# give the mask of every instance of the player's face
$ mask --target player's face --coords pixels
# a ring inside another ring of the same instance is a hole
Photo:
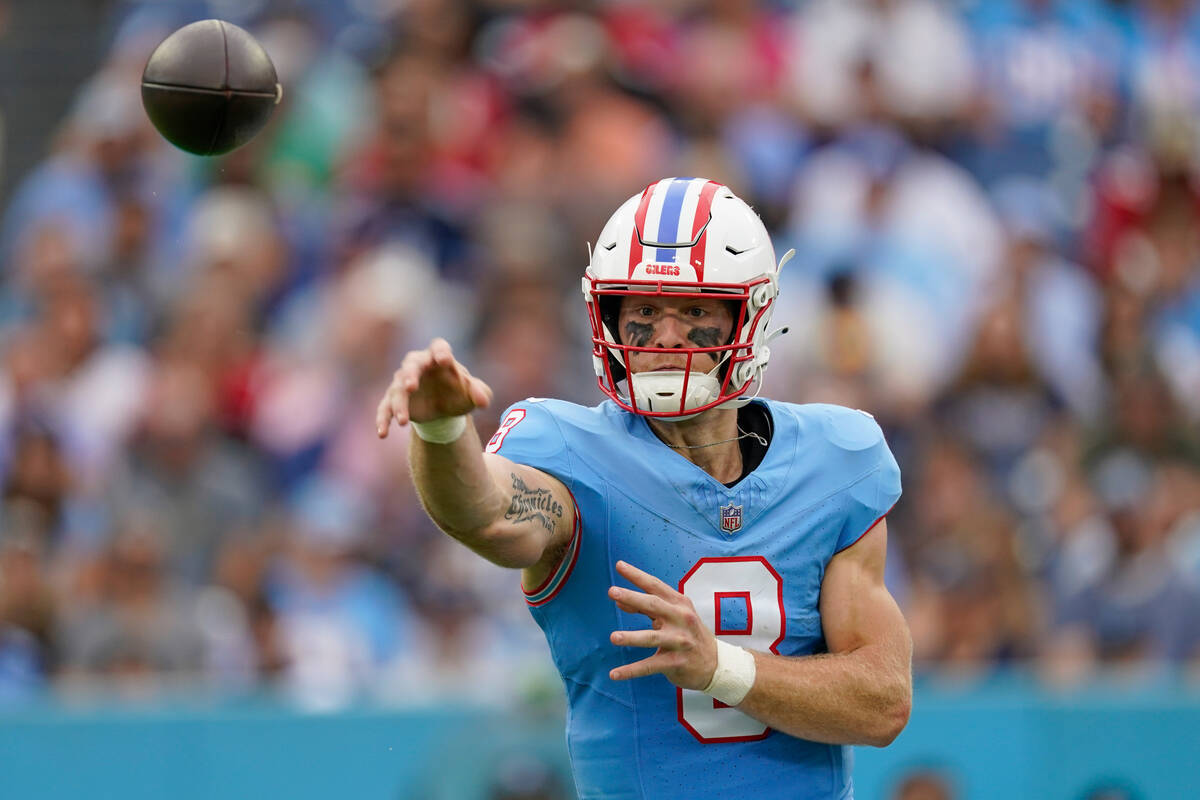
[[[622,297],[619,315],[619,335],[624,345],[673,349],[722,346],[729,342],[734,322],[729,304],[719,299],[699,295],[694,298]],[[658,370],[684,370],[688,364],[685,354],[642,353],[634,352],[627,357],[630,372],[646,372]],[[703,353],[694,355],[691,365],[693,371],[707,372],[715,366],[722,353]]]

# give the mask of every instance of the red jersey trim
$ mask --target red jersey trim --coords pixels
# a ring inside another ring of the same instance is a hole
[[[576,504],[573,526],[573,533],[572,538],[562,558],[549,575],[540,585],[532,590],[526,590],[524,586],[521,587],[527,604],[534,607],[543,605],[553,599],[566,583],[572,573],[578,558],[582,535],[582,521]]]

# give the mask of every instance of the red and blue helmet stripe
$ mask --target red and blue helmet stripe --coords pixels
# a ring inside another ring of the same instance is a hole
[[[713,199],[721,185],[708,179],[681,177],[664,179],[648,186],[643,193],[635,217],[635,226],[630,243],[629,276],[632,277],[637,266],[647,261],[676,264],[686,263],[696,270],[696,281],[703,281],[704,274],[706,227],[710,216]],[[690,251],[684,260],[684,250]]]

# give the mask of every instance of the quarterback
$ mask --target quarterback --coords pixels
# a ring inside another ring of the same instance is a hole
[[[884,583],[887,513],[900,495],[900,471],[871,415],[831,405],[797,405],[758,398],[773,331],[768,331],[780,267],[761,219],[726,187],[705,179],[671,178],[652,184],[615,211],[592,250],[582,287],[592,331],[592,359],[605,402],[592,408],[533,398],[508,408],[492,440],[482,444],[468,415],[489,403],[492,391],[458,362],[443,339],[405,357],[377,411],[376,430],[384,438],[392,422],[411,425],[412,476],[429,516],[448,534],[495,564],[520,569],[529,610],[544,631],[568,697],[567,742],[580,798],[621,798],[853,798],[850,745],[886,746],[906,725],[911,704],[911,642],[904,618]]]

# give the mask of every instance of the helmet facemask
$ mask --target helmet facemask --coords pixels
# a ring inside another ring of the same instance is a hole
[[[609,286],[593,280],[588,287],[588,304],[593,336],[593,354],[597,363],[600,388],[623,408],[640,415],[678,421],[722,405],[740,406],[751,400],[764,364],[756,364],[755,346],[774,296],[773,285],[768,292],[757,291],[757,299],[766,303],[754,303],[757,290],[772,283],[766,277],[750,286],[691,285],[628,281]],[[641,345],[623,341],[618,323],[620,305],[624,296],[667,299],[694,299],[698,293],[727,302],[731,310],[732,326],[726,341],[716,345],[672,348]],[[629,373],[630,355],[638,353],[684,356],[682,369]]]

